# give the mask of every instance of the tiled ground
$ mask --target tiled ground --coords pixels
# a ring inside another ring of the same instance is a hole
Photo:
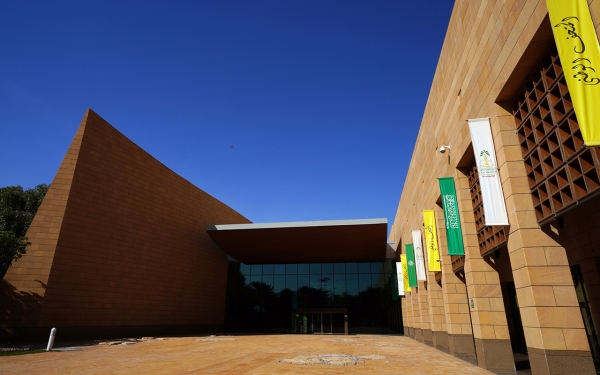
[[[282,335],[231,336],[239,340],[213,341],[199,341],[200,337],[184,337],[144,342],[126,346],[115,346],[97,345],[74,351],[55,352],[5,357],[0,357],[0,374],[181,374],[254,374],[258,375],[289,374],[437,374],[491,374],[485,370],[408,338],[400,336],[380,336],[370,335],[348,336]],[[315,365],[302,365],[278,362],[282,359],[318,354],[344,354],[356,356],[370,355],[385,356],[386,360],[368,360],[351,366]]]

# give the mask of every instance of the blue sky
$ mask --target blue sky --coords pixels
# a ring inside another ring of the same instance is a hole
[[[1,163],[0,186],[17,185],[28,187],[52,181],[87,107],[92,108],[122,133],[181,176],[255,222],[349,219],[386,217],[391,228],[454,1],[447,0],[413,1],[164,1],[4,1],[0,7],[0,157]]]

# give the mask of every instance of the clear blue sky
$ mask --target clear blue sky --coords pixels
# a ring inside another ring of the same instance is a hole
[[[287,1],[104,1],[4,1],[0,6],[0,186],[17,185],[28,187],[52,181],[86,109],[90,108],[179,175],[256,222],[348,219],[386,217],[391,228],[453,5],[452,0],[408,1]]]

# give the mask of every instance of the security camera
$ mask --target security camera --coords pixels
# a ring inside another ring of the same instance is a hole
[[[444,154],[446,150],[450,150],[450,146],[447,146],[443,145],[439,148],[439,152],[443,154],[443,152]]]

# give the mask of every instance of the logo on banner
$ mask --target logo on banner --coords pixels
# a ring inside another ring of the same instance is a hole
[[[484,149],[479,153],[478,168],[479,177],[495,177],[497,173],[497,167],[494,163],[488,151]]]
[[[411,260],[409,260],[408,263],[411,267],[414,266],[415,263]]]
[[[459,228],[459,223],[458,212],[456,203],[454,195],[444,195],[445,207],[446,212],[445,213],[447,222],[449,228],[454,229]]]
[[[417,260],[424,260],[424,259],[421,247],[419,246],[418,245],[415,249],[415,251],[416,255],[415,255]]]

